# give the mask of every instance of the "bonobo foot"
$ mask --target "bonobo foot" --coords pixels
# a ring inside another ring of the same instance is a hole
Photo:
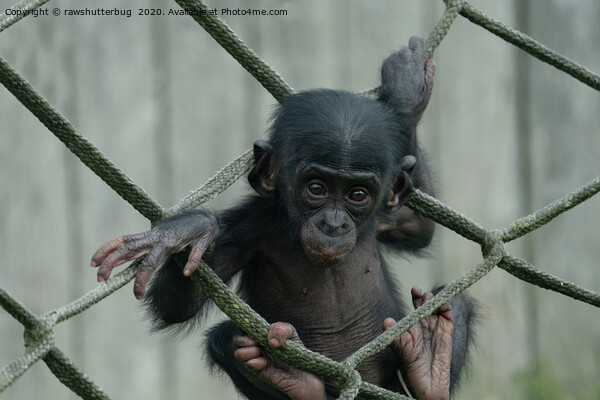
[[[445,400],[449,398],[450,373],[452,344],[453,322],[452,311],[449,303],[445,303],[432,314],[422,320],[403,334],[391,344],[392,348],[401,359],[404,365],[405,375],[417,399],[438,400]],[[411,290],[413,304],[415,309],[433,298],[433,294],[429,292],[423,294],[421,289],[415,286]],[[396,322],[391,318],[387,318],[384,322],[384,330],[390,329]]]
[[[236,359],[245,362],[246,366],[257,373],[259,377],[287,395],[294,400],[313,400],[326,399],[324,383],[319,377],[288,365],[266,354],[255,340],[246,335],[236,335],[233,340],[237,349],[234,353]],[[288,338],[297,343],[302,344],[294,327],[286,323],[278,322],[271,325],[268,335],[268,343],[271,348],[280,348]]]
[[[391,55],[383,62],[381,71],[382,79],[382,86],[381,99],[395,107],[400,114],[412,116],[414,123],[419,122],[431,96],[433,85],[433,78],[435,70],[435,62],[429,58],[426,48],[426,43],[424,39],[415,36],[410,39],[408,47],[404,47],[399,51]]]

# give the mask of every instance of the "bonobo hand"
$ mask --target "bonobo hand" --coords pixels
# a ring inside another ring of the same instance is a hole
[[[412,116],[415,123],[419,121],[428,103],[433,87],[433,78],[435,70],[435,62],[429,58],[426,48],[426,42],[421,38],[414,36],[409,41],[409,46],[389,56],[382,64],[382,80],[381,99],[391,104],[397,108],[397,112]]]
[[[296,368],[281,361],[263,350],[255,340],[246,335],[235,335],[232,342],[236,348],[234,355],[237,360],[244,362],[247,367],[257,373],[259,377],[287,395],[294,400],[318,400],[327,398],[323,381],[320,377]],[[268,343],[271,348],[280,348],[288,339],[304,347],[295,329],[290,323],[276,322],[270,326],[268,334]]]
[[[112,269],[124,263],[140,257],[144,257],[139,267],[134,284],[134,294],[138,299],[144,296],[146,286],[154,271],[162,262],[167,255],[189,250],[189,256],[183,272],[184,276],[188,276],[197,269],[206,250],[212,246],[217,236],[219,229],[216,219],[213,215],[199,210],[195,210],[163,220],[156,227],[149,231],[132,235],[125,235],[110,241],[101,246],[92,256],[91,267],[99,266],[97,274],[98,283],[110,278]]]

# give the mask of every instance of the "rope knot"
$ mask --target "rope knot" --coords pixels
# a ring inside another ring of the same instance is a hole
[[[360,373],[356,370],[353,369],[349,371],[345,371],[346,379],[343,385],[339,395],[338,400],[351,400],[355,399],[358,395],[362,380]]]
[[[487,258],[493,253],[498,253],[498,256],[503,256],[505,253],[504,247],[504,243],[502,240],[502,233],[499,229],[487,231],[483,243],[481,244],[483,257]]]
[[[44,320],[40,320],[33,325],[29,327],[25,328],[24,335],[24,342],[26,348],[30,349],[38,347],[43,344],[49,344],[52,346],[54,343],[54,334],[52,329],[53,325],[51,322]]]

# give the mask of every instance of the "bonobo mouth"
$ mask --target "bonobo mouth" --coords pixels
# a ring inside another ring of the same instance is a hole
[[[351,251],[343,249],[339,249],[313,248],[308,246],[304,246],[304,249],[307,256],[312,262],[320,266],[324,267],[328,267],[333,266],[341,262]]]
[[[328,267],[333,266],[341,262],[353,249],[356,243],[356,237],[355,230],[340,236],[334,237],[328,236],[324,234],[316,229],[302,229],[301,240],[304,251],[310,261],[321,267]]]

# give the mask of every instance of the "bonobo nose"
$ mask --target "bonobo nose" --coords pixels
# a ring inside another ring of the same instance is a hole
[[[325,234],[332,237],[337,237],[345,234],[351,231],[354,225],[350,217],[347,212],[335,209],[330,210],[322,210],[320,216],[315,223],[319,230]]]

